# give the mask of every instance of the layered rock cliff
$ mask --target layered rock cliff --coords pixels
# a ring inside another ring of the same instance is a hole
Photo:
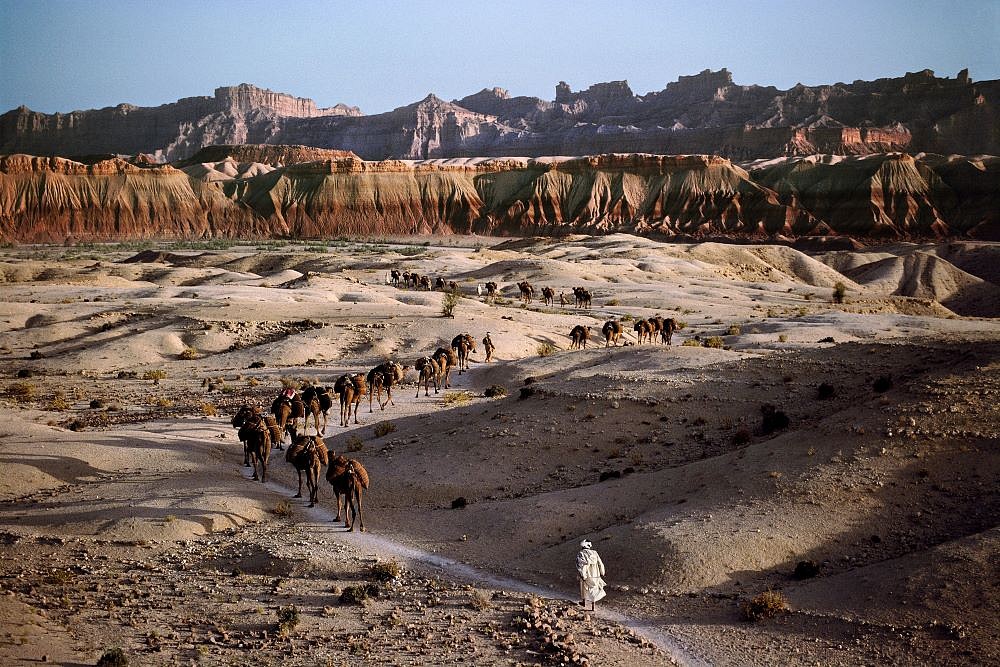
[[[614,154],[577,158],[490,158],[367,162],[355,156],[335,154],[325,159],[277,167],[233,158],[184,165],[144,167],[115,158],[89,165],[64,159],[14,155],[0,158],[0,240],[7,242],[53,242],[164,238],[330,237],[344,235],[476,233],[498,235],[549,235],[620,232],[701,238],[720,235],[749,238],[843,235],[890,238],[970,236],[1000,240],[1000,159],[904,155],[789,158],[738,165],[720,157]],[[267,151],[249,147],[233,151],[242,157],[265,155]],[[274,154],[295,154],[291,148]]]
[[[0,115],[0,153],[20,152],[46,155],[149,154],[166,161],[187,158],[210,144],[294,144],[352,151],[366,159],[425,159],[438,157],[580,155],[614,152],[644,152],[662,154],[714,154],[740,160],[821,153],[860,155],[891,151],[1000,154],[1000,81],[973,82],[965,70],[953,78],[942,78],[927,70],[893,78],[815,86],[797,85],[785,91],[770,86],[736,85],[728,69],[681,77],[660,91],[637,96],[625,81],[601,83],[575,93],[564,81],[557,85],[553,102],[533,97],[511,97],[503,88],[490,88],[449,103],[433,95],[383,114],[364,116],[354,107],[319,108],[309,100],[244,85],[216,90],[215,96],[190,98],[151,109],[125,105],[99,110],[46,115],[22,107]]]

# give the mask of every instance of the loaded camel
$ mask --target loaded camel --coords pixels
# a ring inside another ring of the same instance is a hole
[[[485,284],[486,296],[486,303],[494,303],[495,301],[498,289],[498,286],[496,282],[490,281]]]
[[[360,531],[365,533],[362,511],[362,500],[363,490],[369,488],[369,477],[367,472],[359,461],[341,456],[336,456],[331,460],[326,474],[326,478],[333,488],[337,504],[337,514],[335,521],[341,521],[341,504],[340,495],[344,496],[344,521],[346,529],[353,531],[356,522],[360,524]]]
[[[432,290],[431,289],[431,282],[428,276],[424,275],[419,277],[419,288],[428,291]]]
[[[459,372],[460,374],[469,369],[469,355],[476,352],[476,341],[469,333],[457,335],[451,342],[451,346],[457,353]]]
[[[292,442],[287,449],[285,457],[287,462],[291,463],[296,469],[298,476],[298,492],[292,497],[301,498],[302,478],[302,473],[306,472],[306,482],[309,493],[309,507],[313,507],[318,501],[318,481],[322,467],[328,464],[329,460],[328,450],[322,438],[318,436],[297,435],[293,433]]]
[[[648,319],[653,328],[652,335],[650,342],[653,342],[653,338],[656,338],[658,333],[659,342],[670,346],[673,333],[676,329],[676,323],[673,318],[663,318],[660,314]]]
[[[554,290],[550,287],[547,286],[542,288],[541,292],[543,297],[543,301],[544,305],[551,306],[554,304],[554,300],[555,294]]]
[[[386,404],[394,404],[391,395],[392,387],[402,382],[408,367],[393,361],[387,361],[369,370],[367,377],[370,413],[373,413],[373,399],[377,399],[383,411]],[[384,403],[381,398],[383,389],[385,389],[387,398]]]
[[[360,424],[357,415],[358,407],[367,390],[365,375],[360,373],[342,375],[334,384],[334,391],[339,395],[341,412],[341,426],[345,427],[349,425],[353,405],[355,424]]]
[[[307,385],[301,394],[302,401],[304,405],[304,429],[307,430],[309,419],[312,415],[316,428],[316,435],[324,435],[328,421],[328,412],[332,406],[333,402],[329,387]],[[322,430],[318,422],[322,416]]]
[[[437,366],[436,376],[436,382],[441,385],[446,389],[450,387],[450,376],[451,370],[458,362],[458,357],[455,351],[450,348],[441,348],[439,347],[431,357]]]
[[[235,427],[239,421],[238,438],[245,443],[245,452],[253,466],[253,480],[259,480],[266,483],[267,465],[271,449],[271,429],[258,410],[249,406],[243,406],[236,415],[242,417],[238,420],[234,416],[233,423]]]
[[[623,326],[618,320],[609,320],[602,326],[602,332],[606,340],[606,348],[610,346],[613,343],[617,347],[623,334]]]
[[[642,344],[644,340],[652,342],[653,327],[655,326],[645,319],[641,319],[634,324],[633,328],[636,333],[638,344]]]
[[[590,336],[590,327],[582,325],[575,325],[569,335],[572,341],[571,344],[571,349],[585,349]]]
[[[275,418],[271,415],[262,415],[257,407],[244,404],[236,413],[231,422],[232,426],[238,429],[238,436],[244,445],[244,466],[250,466],[250,452],[249,443],[243,436],[249,432],[242,429],[248,421],[255,423],[262,419],[267,428],[272,442],[279,441],[282,439],[282,432]]]
[[[518,283],[517,284],[520,291],[520,297],[525,304],[531,304],[533,299],[534,289],[532,285],[526,280]]]
[[[438,393],[439,389],[437,374],[438,367],[434,358],[422,357],[416,360],[414,367],[419,375],[417,383],[417,390],[416,397],[419,398],[419,388],[422,381],[425,391],[425,396],[429,396],[428,385],[432,380],[435,387],[435,393]]]
[[[394,286],[398,287],[403,275],[401,273],[398,269],[392,269],[390,272],[390,284]]]
[[[271,411],[280,426],[281,438],[274,444],[277,449],[283,449],[282,444],[284,435],[290,424],[294,426],[299,418],[303,420],[303,429],[306,429],[306,410],[305,405],[300,396],[294,389],[287,388],[272,402]],[[315,414],[316,429],[319,433],[319,417]]]
[[[591,308],[592,296],[589,290],[582,287],[574,287],[573,291],[575,299],[575,304],[577,308]]]

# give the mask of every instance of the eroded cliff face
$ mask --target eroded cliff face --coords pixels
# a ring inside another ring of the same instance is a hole
[[[366,159],[426,159],[442,157],[580,155],[614,152],[641,152],[661,154],[716,154],[738,160],[824,153],[859,155],[898,151],[976,154],[1000,154],[1000,81],[973,82],[965,70],[954,78],[937,77],[929,70],[892,78],[817,86],[797,85],[785,91],[770,86],[736,85],[727,69],[681,77],[660,91],[637,96],[625,81],[599,83],[579,92],[560,81],[553,102],[534,97],[512,97],[502,88],[486,89],[450,103],[433,96],[383,114],[364,116],[354,107],[317,108],[313,101],[244,85],[217,89],[214,97],[189,98],[151,109],[124,105],[106,109],[47,115],[20,108],[0,116],[0,151],[50,155],[149,154],[163,161],[184,159],[211,144],[293,144],[351,151]]]
[[[480,158],[418,161],[367,161],[337,152],[321,160],[276,167],[232,158],[189,164],[180,169],[169,166],[143,167],[118,158],[86,164],[63,159],[14,155],[0,158],[0,239],[7,242],[75,242],[135,239],[295,237],[318,238],[346,235],[473,233],[495,235],[550,235],[618,232],[693,237],[724,236],[752,238],[842,235],[857,237],[908,238],[964,235],[1000,239],[1000,159],[893,155],[861,157],[818,156],[754,162],[744,168],[720,157],[614,154],[575,158]],[[244,158],[268,153],[242,146],[233,152]],[[273,155],[295,155],[292,146]]]

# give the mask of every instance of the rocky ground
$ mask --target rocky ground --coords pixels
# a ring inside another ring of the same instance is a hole
[[[826,257],[825,264],[789,249],[668,245],[625,237],[483,248],[454,239],[425,246],[374,244],[307,249],[280,246],[162,251],[141,255],[122,247],[6,249],[0,311],[0,457],[6,468],[0,483],[0,663],[94,664],[104,651],[118,646],[138,664],[440,664],[463,661],[478,664],[992,664],[998,660],[997,554],[1000,333],[995,320],[957,316],[934,299],[906,298],[844,277],[866,258]],[[481,349],[449,390],[417,392],[412,371],[385,411],[361,409],[359,425],[327,427],[329,448],[361,459],[373,477],[364,508],[368,534],[343,532],[324,481],[317,509],[294,498],[295,471],[274,451],[266,485],[250,481],[229,418],[242,403],[268,404],[283,382],[321,381],[395,357],[409,364],[463,331],[493,334],[498,361],[485,365]],[[608,317],[641,318],[660,312],[683,322],[672,346],[634,345],[606,350],[597,331]],[[573,555],[582,536],[591,538],[609,566],[610,595],[598,616],[574,607]],[[384,273],[395,265],[456,279],[464,293],[451,318],[441,317],[442,295],[386,286]],[[564,293],[582,283],[596,295],[592,311],[516,302],[516,281],[526,278]],[[774,616],[746,621],[745,603],[767,590],[775,593]],[[567,332],[576,323],[590,323],[596,336],[586,350],[568,351]],[[474,286],[491,279],[502,284],[498,304],[484,304]],[[831,288],[838,279],[849,285],[845,304],[831,304]],[[919,267],[921,284],[941,290],[940,276]]]

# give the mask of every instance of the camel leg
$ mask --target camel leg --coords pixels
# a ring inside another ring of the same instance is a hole
[[[354,409],[354,414],[355,424],[361,424],[361,423],[358,419],[358,410],[360,403],[360,397],[355,404]]]
[[[302,480],[302,470],[297,467],[298,483],[298,488],[297,493],[292,497],[297,498],[301,498],[302,496],[301,492]]]
[[[362,491],[359,483],[356,486],[357,496],[356,517],[356,521],[360,526],[360,532],[366,532],[363,520],[362,507]]]

